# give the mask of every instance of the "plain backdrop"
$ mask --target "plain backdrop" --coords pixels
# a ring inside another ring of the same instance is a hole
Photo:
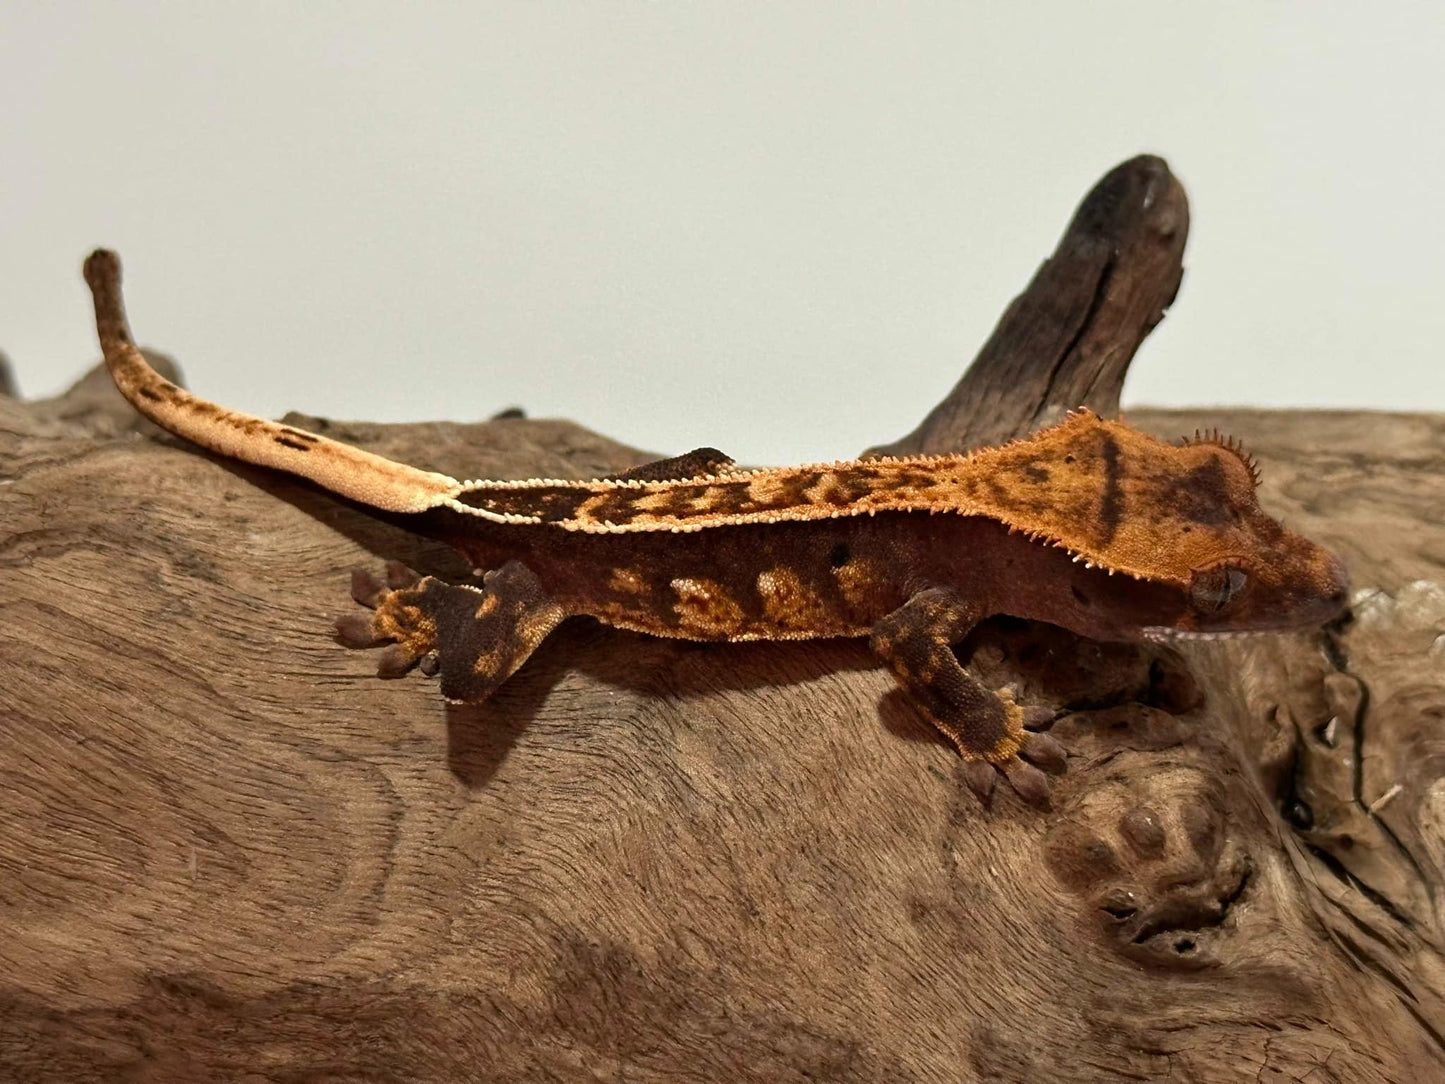
[[[1055,241],[1082,195],[1112,165],[1143,150],[1164,155],[1189,189],[1194,218],[1181,297],[1134,364],[1125,402],[1445,409],[1445,215],[1445,6],[1437,3],[699,3],[142,3],[5,1],[0,10],[0,339],[28,396],[56,394],[97,358],[79,263],[99,243],[121,251],[136,336],[180,359],[194,391],[272,417],[292,408],[345,419],[480,419],[510,405],[564,417],[661,453],[716,444],[747,463],[832,459],[904,433],[945,392]]]

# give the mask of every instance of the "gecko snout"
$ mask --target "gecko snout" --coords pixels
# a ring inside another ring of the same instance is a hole
[[[1318,620],[1322,623],[1332,620],[1343,612],[1348,602],[1350,587],[1350,577],[1345,564],[1335,555],[1326,552],[1319,580],[1318,601],[1316,607]]]

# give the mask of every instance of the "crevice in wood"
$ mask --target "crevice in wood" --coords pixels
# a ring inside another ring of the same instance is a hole
[[[1112,256],[1101,269],[1087,309],[1084,313],[1075,334],[1064,346],[1045,378],[1045,386],[1051,389],[1058,383],[1059,375],[1080,346],[1095,320],[1107,294],[1112,280],[1115,262]],[[1050,397],[1046,397],[1039,405],[1028,425],[1029,432],[1053,422],[1060,408],[1071,409],[1063,403],[1050,401]],[[1112,409],[1098,411],[1105,416],[1117,416],[1118,389],[1114,393],[1115,402]]]

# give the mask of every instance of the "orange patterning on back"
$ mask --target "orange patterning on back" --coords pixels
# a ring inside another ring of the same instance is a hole
[[[693,531],[712,527],[821,519],[899,511],[985,516],[1107,569],[1156,580],[1187,584],[1193,570],[1248,545],[1240,525],[1230,516],[1209,510],[1238,509],[1244,518],[1257,510],[1255,464],[1234,445],[1215,438],[1174,446],[1081,409],[1060,424],[1026,439],[964,455],[845,461],[830,464],[720,473],[705,477],[662,481],[600,480],[469,481],[446,503],[460,511],[507,523],[537,523],[590,532]]]

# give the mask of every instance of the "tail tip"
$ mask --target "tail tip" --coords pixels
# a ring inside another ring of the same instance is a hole
[[[85,261],[83,271],[86,282],[94,290],[98,290],[105,286],[112,285],[119,281],[120,274],[120,261],[118,255],[111,250],[100,248],[92,252]]]

